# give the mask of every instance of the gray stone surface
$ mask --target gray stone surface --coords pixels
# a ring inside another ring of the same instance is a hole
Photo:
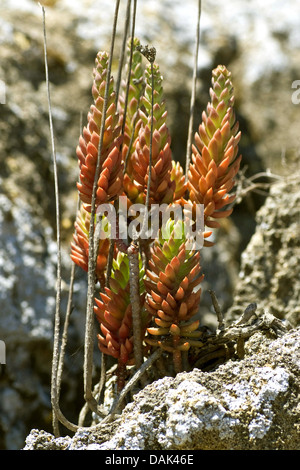
[[[0,398],[0,425],[1,445],[6,448],[12,446],[21,446],[23,436],[26,431],[26,424],[33,414],[40,410],[41,414],[49,413],[49,392],[46,381],[42,378],[48,375],[48,369],[51,363],[52,319],[54,302],[55,268],[55,247],[53,243],[51,230],[41,224],[40,218],[36,217],[28,204],[21,199],[13,203],[4,194],[0,194],[0,315],[0,338],[5,342],[6,350],[6,365],[1,365]]]
[[[300,193],[299,188],[300,174],[296,169],[295,176],[287,180],[283,178],[280,182],[273,185],[265,204],[259,211],[256,218],[257,222],[256,231],[241,258],[241,268],[236,290],[234,294],[235,301],[227,316],[228,322],[241,314],[245,304],[258,301],[261,308],[266,308],[276,317],[288,320],[294,327],[300,324],[300,307],[299,303],[300,295]]]

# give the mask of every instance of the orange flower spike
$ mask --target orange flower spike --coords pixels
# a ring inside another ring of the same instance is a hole
[[[136,199],[130,199],[134,203],[141,201],[144,203],[146,198],[149,170],[150,144],[152,112],[152,91],[154,97],[153,114],[152,164],[151,173],[150,204],[170,203],[174,200],[175,181],[171,180],[172,162],[172,157],[170,147],[171,140],[168,129],[166,125],[167,114],[163,95],[162,78],[157,64],[153,64],[153,74],[154,88],[152,89],[152,74],[150,65],[146,67],[145,76],[145,81],[146,85],[144,95],[142,96],[141,103],[143,111],[140,108],[139,113],[142,123],[139,128],[139,132],[134,144],[134,150],[131,157],[130,164],[131,172],[129,176],[132,182],[138,188],[139,193]],[[125,186],[125,191],[128,197],[132,197],[134,193]]]
[[[90,211],[94,180],[98,156],[98,152],[103,115],[103,107],[107,75],[108,59],[108,55],[105,51],[97,54],[94,72],[94,80],[92,88],[92,93],[94,100],[87,117],[88,123],[79,139],[79,144],[76,150],[80,171],[80,181],[77,186],[81,200],[86,204],[86,210]],[[105,130],[102,145],[102,151],[100,159],[100,172],[97,184],[96,201],[96,206],[114,199],[118,196],[121,190],[123,175],[123,163],[121,157],[120,149],[122,138],[120,134],[119,117],[115,103],[114,82],[112,76],[109,85],[109,89],[105,123]],[[104,175],[101,174],[106,167]]]
[[[223,66],[218,66],[212,73],[212,87],[210,91],[211,102],[207,105],[207,109],[202,114],[202,121],[195,135],[192,151],[192,161],[188,175],[188,186],[191,202],[204,203],[205,224],[210,224],[210,218],[220,218],[229,216],[229,212],[221,210],[232,202],[233,198],[226,197],[226,193],[230,191],[234,185],[234,179],[239,169],[241,157],[237,158],[238,146],[240,137],[233,107],[234,103],[233,87],[231,81],[231,73]],[[224,194],[219,191],[226,189]]]
[[[90,214],[83,206],[82,206],[78,212],[74,226],[75,226],[75,231],[73,235],[73,241],[71,244],[71,251],[70,256],[74,263],[81,267],[84,271],[88,272],[89,243]],[[104,239],[99,241],[98,253],[96,263],[96,275],[102,286],[105,284],[105,276],[109,247],[109,239]]]
[[[130,289],[129,262],[127,254],[118,252],[113,261],[110,283],[110,286],[105,288],[105,292],[100,294],[101,300],[95,298],[95,303],[94,312],[100,324],[101,335],[98,335],[98,345],[100,350],[105,354],[111,355],[118,360],[117,377],[117,381],[119,390],[124,386],[127,366],[134,364],[133,345],[133,335],[132,316],[130,296]],[[142,327],[144,333],[149,321],[149,313],[143,308],[141,313],[142,315]],[[140,269],[140,282],[144,275],[144,271],[141,264]],[[143,291],[141,293],[141,303],[143,304],[145,295]]]
[[[200,300],[200,291],[195,296],[193,292],[194,285],[198,285],[202,278],[200,275],[199,253],[187,250],[186,245],[183,222],[179,222],[175,223],[171,218],[166,225],[165,233],[171,234],[167,240],[162,237],[162,231],[151,249],[151,260],[149,263],[148,277],[150,269],[156,272],[157,268],[156,263],[153,259],[154,254],[158,258],[161,271],[159,275],[160,279],[159,283],[150,290],[150,285],[146,279],[145,284],[146,290],[148,294],[146,297],[146,304],[152,305],[155,301],[155,309],[152,310],[154,316],[153,320],[156,326],[147,328],[148,335],[145,340],[150,345],[157,345],[163,349],[173,354],[173,358],[174,370],[177,372],[181,370],[181,352],[187,350],[190,346],[188,341],[181,329],[190,317],[190,310],[194,316],[198,308]],[[188,336],[194,331],[193,326],[186,329]],[[155,335],[155,342],[150,336]],[[161,309],[157,309],[157,305],[161,305]],[[156,294],[156,287],[160,295]]]

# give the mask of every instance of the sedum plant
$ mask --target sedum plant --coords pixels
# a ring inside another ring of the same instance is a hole
[[[154,242],[144,284],[148,294],[145,305],[151,316],[155,325],[147,329],[148,335],[145,339],[146,343],[163,349],[173,355],[174,370],[179,373],[182,369],[182,360],[181,353],[188,350],[192,346],[201,346],[198,340],[202,333],[198,330],[199,320],[191,320],[198,311],[201,293],[201,289],[195,290],[202,280],[199,251],[187,249],[183,224],[180,220],[176,224],[171,218],[167,223],[170,234],[170,239],[164,239],[161,232],[158,239]]]
[[[97,53],[93,74],[92,101],[76,150],[79,168],[78,190],[80,206],[76,218],[70,256],[73,261],[68,302],[63,329],[60,333],[61,270],[58,178],[52,120],[46,44],[45,12],[42,6],[43,17],[45,66],[55,188],[58,260],[57,265],[57,285],[51,382],[51,398],[54,434],[59,437],[59,422],[72,432],[82,428],[88,411],[92,411],[101,422],[85,429],[98,429],[112,420],[128,393],[139,381],[142,385],[165,374],[173,374],[196,367],[206,370],[231,357],[244,357],[244,340],[259,330],[269,330],[278,335],[286,330],[281,322],[268,314],[256,314],[257,304],[251,303],[233,326],[225,327],[224,319],[214,292],[210,291],[219,326],[215,332],[199,325],[202,274],[201,247],[214,244],[208,239],[212,229],[218,229],[222,218],[230,216],[236,196],[233,190],[241,159],[238,153],[240,134],[234,111],[234,96],[230,73],[223,64],[213,70],[210,101],[202,115],[202,120],[193,136],[193,114],[197,64],[195,59],[185,170],[172,157],[172,145],[167,120],[167,108],[164,96],[163,83],[154,48],[143,47],[134,36],[137,1],[128,0],[122,50],[116,83],[111,74],[119,4],[116,0],[110,51]],[[83,369],[85,403],[80,413],[77,425],[64,416],[59,403],[68,326],[72,309],[72,289],[75,265],[86,271],[88,280]],[[92,391],[93,353],[95,337],[102,355],[100,381]],[[116,376],[116,396],[107,414],[103,391],[110,393],[109,378],[113,372]],[[127,45],[126,79],[121,80],[129,22],[132,33]],[[198,54],[201,4],[199,1],[195,58]],[[108,357],[115,364],[106,372]],[[94,332],[94,319],[99,330]]]
[[[241,159],[238,155],[239,131],[234,112],[234,96],[230,73],[225,66],[218,66],[212,73],[211,101],[202,115],[202,121],[194,135],[191,151],[191,162],[186,175],[179,163],[172,160],[171,139],[167,123],[167,112],[161,73],[155,61],[155,51],[141,46],[138,40],[134,38],[129,76],[129,86],[124,82],[118,95],[112,76],[107,84],[109,56],[106,52],[99,52],[96,58],[92,91],[93,101],[77,149],[79,172],[78,192],[82,204],[75,223],[75,231],[71,248],[71,259],[88,272],[90,228],[91,217],[96,217],[93,226],[95,238],[95,283],[97,287],[94,302],[94,312],[99,324],[98,345],[103,355],[112,357],[116,361],[117,387],[120,392],[129,378],[132,365],[139,367],[155,350],[161,350],[167,357],[171,357],[170,365],[174,373],[182,372],[189,348],[202,348],[201,333],[197,316],[200,307],[202,268],[199,248],[195,249],[189,244],[184,221],[176,219],[174,214],[166,219],[158,214],[158,233],[149,233],[151,208],[164,204],[165,209],[189,205],[191,226],[198,228],[196,205],[203,205],[204,228],[219,228],[219,219],[230,215],[235,196],[232,192]],[[135,226],[147,230],[121,236],[118,216],[120,209],[119,196],[124,197],[126,209],[125,226],[134,222]],[[96,235],[98,223],[105,219],[105,225],[111,225],[111,237],[104,239]],[[113,207],[116,218],[116,231],[109,217],[109,207]],[[91,209],[94,181],[96,185],[95,215]],[[145,208],[142,216],[133,210],[138,203]],[[204,246],[212,245],[207,239],[210,233],[203,230]],[[97,220],[97,210],[107,204],[105,213]],[[106,88],[107,92],[106,114],[103,113]],[[100,143],[101,126],[105,129]],[[128,44],[128,58],[131,45],[131,39]]]

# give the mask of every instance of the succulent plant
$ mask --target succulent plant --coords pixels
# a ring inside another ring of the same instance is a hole
[[[82,205],[78,212],[75,223],[75,230],[73,236],[73,240],[71,243],[71,252],[70,256],[74,263],[81,267],[84,271],[88,272],[89,243],[90,217],[90,214]],[[107,265],[109,246],[109,238],[104,238],[99,240],[99,245],[98,249],[95,273],[96,277],[102,286],[105,284],[105,273]]]
[[[202,122],[194,137],[194,143],[192,149],[192,161],[188,175],[188,187],[190,200],[198,204],[204,204],[205,225],[212,228],[219,226],[217,219],[229,216],[233,209],[222,210],[234,201],[235,195],[228,195],[234,185],[234,179],[240,167],[241,156],[237,157],[239,140],[241,135],[238,131],[239,124],[235,121],[233,88],[231,80],[231,73],[223,66],[218,66],[212,73],[212,87],[210,91],[211,102],[207,106],[207,110],[202,113]]]
[[[71,251],[71,259],[86,271],[88,266],[91,199],[99,151],[101,147],[100,170],[97,183],[96,206],[109,202],[118,210],[117,195],[127,196],[127,209],[135,203],[164,204],[168,209],[174,203],[183,210],[186,203],[190,204],[190,219],[195,226],[197,204],[204,204],[204,225],[212,229],[219,226],[218,219],[229,216],[233,209],[228,207],[236,197],[231,192],[242,158],[237,156],[240,134],[233,109],[234,98],[230,72],[223,66],[218,66],[212,73],[211,101],[202,115],[202,122],[194,136],[191,164],[187,176],[179,163],[172,160],[171,139],[167,125],[167,111],[163,93],[162,78],[158,65],[154,63],[155,55],[147,47],[143,49],[138,40],[134,38],[129,85],[124,84],[117,104],[115,100],[114,83],[111,77],[108,89],[108,102],[103,140],[100,146],[100,129],[103,117],[104,92],[106,85],[108,55],[102,52],[97,55],[93,87],[94,102],[88,115],[88,125],[84,128],[77,149],[80,171],[80,181],[77,186],[83,206],[77,217]],[[136,345],[134,335],[135,323],[140,321],[140,327],[136,331],[141,331],[142,354],[145,359],[152,349],[159,348],[172,355],[174,371],[179,372],[183,368],[182,354],[192,348],[202,348],[201,335],[197,314],[199,310],[201,291],[200,284],[204,276],[201,272],[200,253],[189,242],[189,236],[185,231],[185,221],[179,220],[174,215],[168,219],[159,218],[159,234],[156,238],[140,239],[126,243],[117,236],[110,278],[106,280],[106,286],[95,300],[94,311],[100,325],[98,340],[99,348],[103,354],[112,356],[118,363],[117,373],[118,391],[122,389],[126,381],[129,366],[139,362],[135,357]],[[104,285],[109,246],[108,240],[100,240],[96,268],[97,279]],[[150,63],[144,68],[140,51],[147,57]],[[212,243],[206,240],[210,232],[204,232],[204,245],[208,246]],[[133,218],[128,216],[127,223]]]
[[[135,48],[140,45],[140,41],[136,38],[133,38],[133,44],[132,59],[130,73],[130,79],[128,87],[128,95],[126,100],[127,83],[124,81],[119,101],[119,108],[122,124],[124,127],[124,136],[122,145],[123,159],[125,163],[125,176],[129,177],[132,173],[131,160],[132,153],[134,152],[135,147],[134,143],[138,135],[139,130],[142,124],[142,120],[140,118],[140,110],[141,100],[144,90],[145,83],[144,78],[144,69],[142,61],[142,55]],[[131,51],[131,38],[130,38],[127,45],[128,61]],[[127,63],[126,71],[126,75],[128,75],[128,65]],[[125,115],[125,122],[123,125],[123,120]],[[127,107],[125,110],[126,102],[127,100]]]
[[[198,311],[201,293],[201,289],[197,289],[202,280],[199,251],[192,251],[186,248],[186,238],[182,220],[176,223],[170,218],[165,228],[167,237],[170,232],[170,238],[163,238],[163,230],[151,249],[151,257],[144,281],[147,293],[145,305],[154,320],[155,326],[151,326],[147,330],[150,335],[146,338],[146,342],[153,346],[158,346],[173,354],[175,372],[182,370],[181,359],[181,352],[189,349],[191,345],[196,346],[200,344],[197,339],[201,336],[201,332],[197,331],[199,324],[199,320],[191,320]]]
[[[88,121],[87,127],[84,128],[76,150],[80,171],[80,181],[77,186],[81,200],[85,205],[86,210],[91,211],[91,205],[94,180],[98,176],[96,196],[96,206],[108,202],[112,201],[122,192],[123,174],[123,165],[121,149],[122,137],[120,132],[119,117],[115,101],[114,82],[113,78],[110,79],[107,107],[105,118],[105,128],[103,138],[103,142],[100,142],[100,133],[103,117],[104,98],[105,94],[107,70],[109,57],[106,52],[98,52],[96,59],[96,65],[94,71],[94,77],[92,91],[94,102],[91,106],[87,117]],[[96,175],[97,162],[99,149],[101,146],[100,167],[100,174]]]
[[[174,193],[175,185],[171,180],[172,163],[171,144],[171,138],[166,123],[167,113],[163,96],[162,78],[157,64],[153,68],[153,78],[152,75],[152,67],[148,65],[145,72],[145,90],[141,102],[140,116],[138,136],[135,140],[134,151],[131,156],[127,176],[125,174],[124,185],[125,192],[132,203],[140,203],[145,204],[146,199],[149,169],[150,149],[151,127],[151,121],[153,126],[152,147],[152,157],[151,180],[149,204],[153,204],[168,203],[172,202]],[[152,90],[154,99],[153,108],[153,122],[151,113],[152,105]],[[152,88],[152,77],[154,85]]]
[[[109,287],[105,287],[104,292],[100,292],[100,299],[95,298],[95,306],[94,310],[100,325],[101,333],[97,334],[99,350],[103,353],[111,356],[118,360],[118,368],[117,373],[119,390],[123,387],[126,375],[126,366],[134,364],[133,342],[132,307],[130,299],[130,277],[128,256],[119,251],[113,261],[113,265],[111,275],[109,282]],[[143,283],[144,269],[140,260],[140,302],[143,307],[145,295]],[[143,308],[140,316],[142,316],[143,334],[145,333],[146,326],[149,321],[149,316]]]

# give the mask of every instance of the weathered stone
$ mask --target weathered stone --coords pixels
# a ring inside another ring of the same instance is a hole
[[[273,185],[265,204],[259,211],[256,218],[257,222],[256,231],[246,249],[242,255],[240,277],[234,296],[235,301],[227,316],[229,322],[241,314],[244,306],[251,302],[257,302],[261,308],[266,309],[279,318],[288,320],[294,327],[300,324],[300,307],[299,303],[300,291],[300,203],[299,178],[295,178],[285,179]]]

